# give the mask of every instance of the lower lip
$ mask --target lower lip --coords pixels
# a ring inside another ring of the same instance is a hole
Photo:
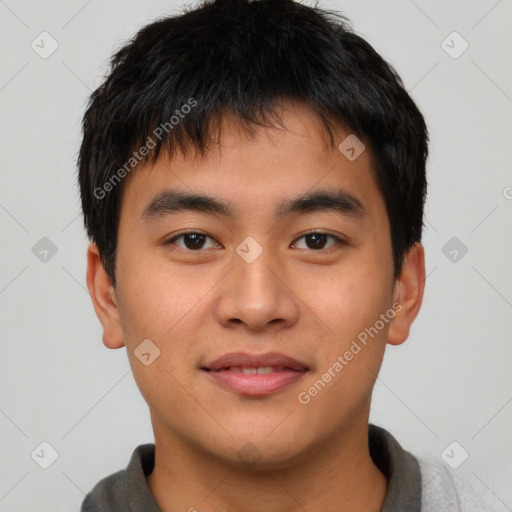
[[[207,371],[209,376],[222,386],[230,390],[241,394],[257,396],[263,396],[272,394],[300,380],[307,371],[301,371],[287,370],[263,374],[246,374],[229,370],[223,370],[219,371]]]

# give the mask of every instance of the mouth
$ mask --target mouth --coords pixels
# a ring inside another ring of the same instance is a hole
[[[255,396],[263,396],[273,394],[299,381],[311,368],[292,358],[279,353],[269,353],[258,355],[252,355],[245,353],[229,353],[200,368],[207,373],[208,377],[223,388],[239,394]]]

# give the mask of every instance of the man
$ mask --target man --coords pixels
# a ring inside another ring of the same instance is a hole
[[[288,0],[217,0],[146,26],[113,57],[111,73],[92,96],[83,122],[84,136],[79,157],[79,179],[85,223],[89,238],[87,282],[108,349],[126,346],[134,377],[149,408],[156,443],[137,447],[127,468],[103,479],[84,500],[81,511],[332,511],[375,511],[482,510],[445,468],[404,451],[389,432],[368,423],[371,395],[387,344],[403,344],[421,305],[425,281],[424,252],[421,241],[426,184],[427,132],[424,120],[393,69],[362,39],[352,32],[343,16]]]

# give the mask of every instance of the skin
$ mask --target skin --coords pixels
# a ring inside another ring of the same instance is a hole
[[[155,468],[146,481],[163,512],[190,510],[248,512],[266,510],[277,512],[338,510],[356,512],[380,511],[387,489],[387,480],[370,458],[367,433],[371,395],[387,343],[397,346],[405,341],[422,303],[425,275],[423,246],[417,242],[407,253],[400,277],[394,280],[390,229],[384,201],[375,181],[370,146],[354,161],[349,161],[338,149],[329,147],[317,116],[301,103],[286,103],[282,118],[287,129],[256,127],[252,137],[239,129],[233,117],[224,115],[221,134],[203,160],[186,155],[161,156],[154,165],[146,164],[129,177],[123,193],[118,239],[116,291],[104,270],[95,243],[88,247],[87,283],[103,332],[103,343],[112,350],[125,346],[137,385],[148,404],[155,437]],[[217,386],[199,367],[226,353],[238,351],[257,353],[279,351],[307,364],[310,370],[300,381],[267,397],[244,396]],[[231,202],[237,213],[232,219],[216,214],[185,211],[147,222],[140,217],[150,199],[166,188],[204,194]],[[292,214],[278,221],[274,215],[275,204],[307,192],[340,187],[359,198],[367,213],[361,219],[330,210]],[[397,301],[402,309],[306,406],[296,398],[322,376],[349,347],[359,333],[376,322]],[[160,356],[147,367],[134,354],[134,349],[148,337],[160,350]],[[264,250],[250,265],[236,253],[237,246],[250,235]],[[163,243],[186,230],[196,230],[207,235],[202,249],[189,249],[183,236],[170,246]],[[252,467],[240,460],[236,453],[249,442],[257,448],[260,458]],[[328,237],[320,250],[303,235],[313,231],[335,235],[347,244]],[[340,127],[336,133],[337,145],[351,132]]]

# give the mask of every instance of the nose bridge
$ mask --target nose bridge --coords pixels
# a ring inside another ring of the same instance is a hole
[[[237,249],[237,255],[234,259],[235,271],[237,275],[237,279],[240,283],[241,287],[258,295],[262,293],[269,295],[274,295],[276,291],[276,279],[275,274],[279,264],[272,250],[268,247],[259,249],[251,246],[251,242],[243,242]],[[270,269],[274,269],[273,273]]]
[[[284,325],[289,325],[297,320],[298,309],[292,293],[288,287],[283,283],[284,279],[280,275],[282,266],[275,252],[270,248],[262,246],[255,239],[247,238],[237,248],[233,256],[233,269],[222,288],[217,307],[218,320],[226,326],[230,323],[238,323],[242,322],[252,329],[260,329],[271,322],[275,324],[278,320]]]
[[[269,310],[275,307],[275,303],[280,292],[275,274],[276,270],[272,272],[270,269],[276,269],[280,266],[272,250],[269,246],[263,247],[253,239],[242,242],[237,249],[237,254],[234,258],[235,274],[235,292],[238,299],[246,307],[258,308],[261,310]]]

